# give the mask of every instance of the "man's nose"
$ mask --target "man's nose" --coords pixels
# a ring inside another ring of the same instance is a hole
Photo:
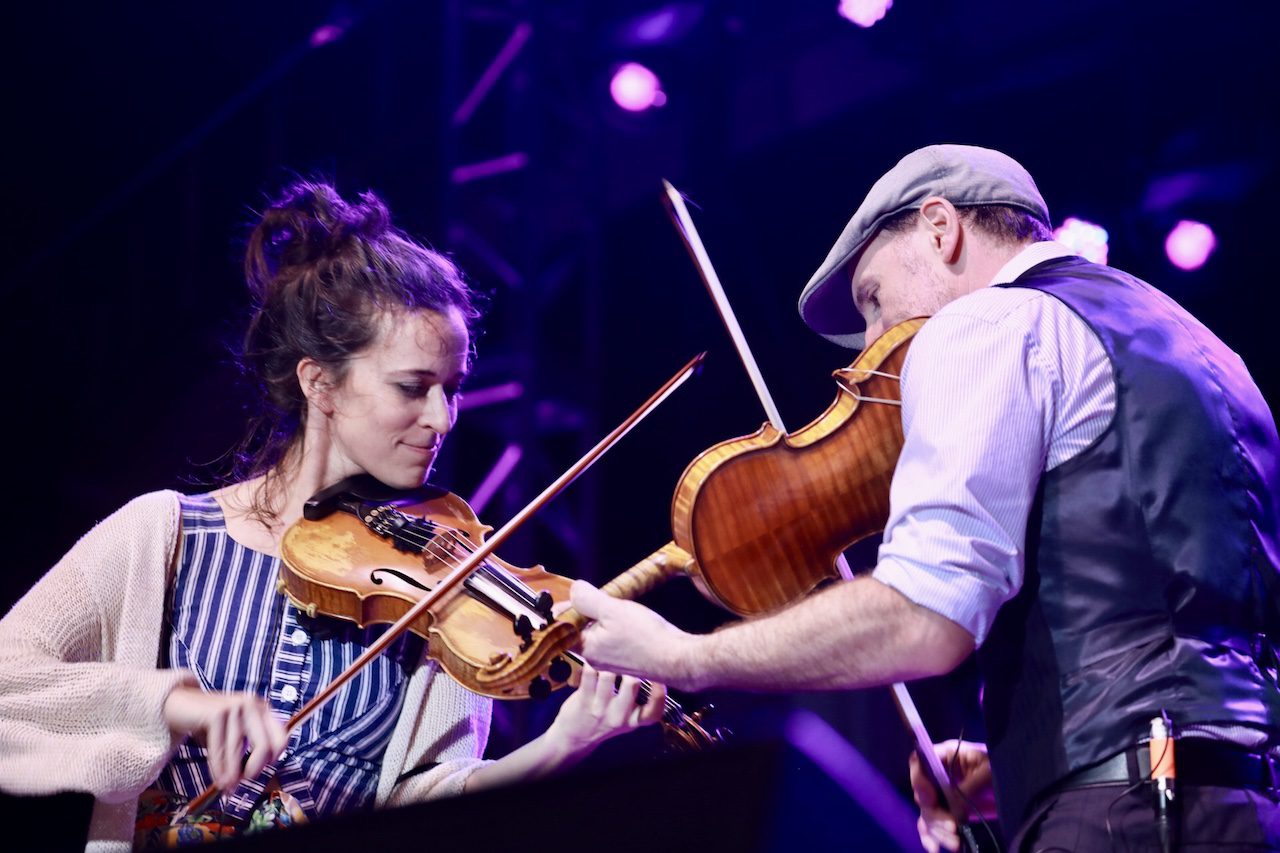
[[[883,322],[877,321],[868,325],[865,334],[865,342],[868,347],[884,332]]]

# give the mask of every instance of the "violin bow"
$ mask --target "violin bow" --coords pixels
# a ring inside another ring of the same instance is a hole
[[[687,208],[683,194],[664,178],[664,203],[735,346],[772,426],[785,436],[788,432],[760,371]],[[967,812],[936,753],[918,710],[904,683],[896,682],[891,685],[891,691],[900,716],[915,741],[922,764],[945,799],[963,834],[968,827],[962,818]],[[854,576],[842,552],[835,561],[842,579],[851,580]],[[976,849],[976,840],[970,835],[967,840],[974,840],[971,849]]]
[[[291,731],[307,719],[336,694],[339,688],[396,640],[445,595],[473,572],[530,517],[567,487],[664,401],[680,386],[697,372],[707,353],[703,352],[693,358],[657,390],[637,409],[586,453],[495,533],[477,547],[427,594],[394,623],[345,670],[332,681],[289,720],[286,731]],[[172,816],[171,825],[175,825],[188,816],[200,813],[219,792],[219,786],[212,784]]]

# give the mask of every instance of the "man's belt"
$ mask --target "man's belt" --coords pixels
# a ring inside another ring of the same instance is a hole
[[[1174,741],[1177,780],[1180,785],[1190,785],[1264,789],[1280,788],[1280,762],[1274,756],[1251,753],[1233,744],[1200,738],[1185,738]],[[1084,787],[1108,785],[1134,785],[1151,780],[1151,765],[1148,745],[1144,744],[1126,750],[1101,762],[1070,774],[1053,787],[1056,792]]]

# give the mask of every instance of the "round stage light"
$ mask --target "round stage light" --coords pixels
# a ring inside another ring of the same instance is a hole
[[[662,90],[658,77],[649,69],[638,63],[630,62],[621,66],[614,74],[610,84],[611,95],[619,107],[629,111],[637,112],[664,105],[667,97]]]
[[[1203,223],[1187,220],[1181,220],[1172,228],[1165,241],[1165,250],[1168,258],[1178,268],[1190,271],[1202,267],[1217,245],[1216,237],[1210,227]]]
[[[1102,226],[1074,217],[1068,217],[1054,232],[1055,240],[1068,246],[1088,260],[1100,264],[1107,264],[1109,241],[1108,232]]]

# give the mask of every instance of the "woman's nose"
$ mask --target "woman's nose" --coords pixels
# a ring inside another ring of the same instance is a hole
[[[456,413],[451,402],[442,389],[437,387],[432,389],[427,395],[419,415],[419,424],[432,430],[442,436],[451,430],[456,418]]]

